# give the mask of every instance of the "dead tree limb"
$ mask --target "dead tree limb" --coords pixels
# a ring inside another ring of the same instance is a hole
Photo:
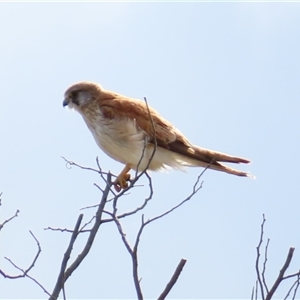
[[[178,265],[173,275],[170,280],[166,286],[166,287],[159,297],[158,296],[158,300],[164,300],[173,287],[177,281],[177,280],[179,277],[182,270],[185,265],[187,260],[182,258]]]
[[[257,254],[255,268],[256,270],[257,278],[261,293],[261,296],[263,300],[265,300],[264,291],[263,280],[262,280],[259,268],[260,250],[260,248],[263,242],[264,229],[264,225],[266,221],[265,216],[263,213],[263,221],[261,224],[261,233],[259,243],[257,247],[256,246]]]
[[[0,270],[0,274],[5,278],[13,279],[17,279],[26,277],[30,279],[36,283],[47,295],[51,295],[50,294],[39,281],[32,277],[29,273],[35,265],[37,261],[42,250],[40,244],[38,240],[35,236],[31,231],[29,231],[31,235],[35,241],[37,245],[37,252],[31,263],[27,269],[25,269],[25,270],[18,266],[10,259],[6,257],[4,258],[8,261],[18,270],[22,273],[18,275],[11,275],[7,274],[2,270]]]
[[[293,255],[295,248],[293,248],[291,247],[288,252],[288,254],[285,262],[281,270],[280,271],[278,276],[274,284],[270,290],[266,297],[266,300],[270,300],[282,281],[284,277],[284,275],[289,266],[291,261],[293,257]]]
[[[295,248],[291,247],[288,252],[285,262],[282,267],[280,271],[278,276],[269,291],[267,283],[265,276],[265,273],[267,268],[267,264],[268,258],[267,256],[270,239],[268,239],[265,248],[265,258],[263,264],[263,269],[260,273],[259,259],[260,261],[260,250],[263,242],[264,230],[264,226],[266,221],[264,213],[263,216],[263,220],[261,224],[261,230],[259,243],[256,249],[257,253],[255,266],[257,277],[256,288],[252,290],[252,295],[251,300],[254,296],[254,290],[255,292],[255,299],[257,299],[257,287],[259,284],[261,295],[262,300],[271,300],[276,291],[284,279],[285,280],[297,277],[295,282],[292,285],[288,291],[284,299],[286,299],[293,292],[293,299],[295,299],[300,283],[300,270],[296,273],[285,276],[284,277],[285,273],[289,267],[292,260]]]
[[[138,273],[138,249],[140,241],[141,236],[145,227],[152,222],[164,217],[172,212],[181,206],[188,201],[202,188],[203,182],[200,183],[200,179],[203,174],[207,168],[205,168],[198,177],[194,185],[191,193],[183,200],[180,203],[161,214],[146,221],[144,219],[144,213],[142,216],[142,222],[136,237],[134,245],[132,247],[130,244],[126,237],[126,236],[119,218],[117,215],[117,198],[114,202],[114,208],[113,213],[106,211],[107,214],[111,216],[115,223],[124,245],[131,257],[132,265],[132,272],[134,284],[136,291],[138,300],[143,300],[143,295],[140,283],[140,279]],[[165,298],[175,284],[186,261],[182,259],[170,281],[161,295],[161,300]],[[152,191],[152,184],[149,180],[149,186]]]
[[[6,224],[15,218],[18,217],[18,213],[21,212],[17,209],[14,215],[6,220],[2,223],[0,223],[0,232],[1,230],[4,226]],[[2,191],[0,194],[0,207],[2,204],[2,200],[1,195],[2,197]]]
[[[94,241],[96,235],[101,224],[101,220],[104,207],[110,190],[111,184],[111,173],[107,173],[107,179],[109,184],[107,184],[101,199],[100,204],[96,212],[94,224],[90,231],[87,241],[82,251],[78,256],[73,262],[67,270],[64,264],[68,259],[67,255],[70,255],[75,240],[78,234],[78,230],[82,219],[82,215],[80,215],[78,219],[76,224],[75,229],[63,260],[60,273],[59,274],[57,282],[49,300],[56,300],[58,297],[60,292],[64,286],[64,284],[72,274],[75,270],[81,263],[89,252],[91,248]]]
[[[57,281],[51,296],[50,299],[57,299],[61,290],[63,289],[65,281],[66,281],[65,276],[65,271],[67,267],[67,263],[70,257],[76,238],[77,240],[79,228],[84,214],[80,214],[78,218],[70,240],[69,244],[65,253],[61,264],[61,268],[58,276]]]

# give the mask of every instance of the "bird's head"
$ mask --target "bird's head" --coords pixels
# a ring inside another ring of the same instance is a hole
[[[91,104],[91,103],[95,98],[99,98],[99,95],[101,95],[102,88],[99,84],[91,82],[81,82],[74,84],[67,89],[64,95],[64,99],[63,103],[63,107],[68,106],[71,110],[72,108],[80,112],[82,112],[86,106]]]

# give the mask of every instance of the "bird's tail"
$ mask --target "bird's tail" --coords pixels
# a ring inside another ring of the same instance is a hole
[[[254,176],[246,172],[240,171],[229,167],[219,162],[225,162],[236,163],[238,164],[243,163],[247,164],[251,162],[247,159],[233,156],[223,153],[207,149],[198,147],[199,146],[193,146],[189,149],[192,149],[191,152],[194,152],[194,157],[197,161],[199,165],[203,167],[207,167],[214,170],[220,171],[239,176],[246,177],[255,178]]]
[[[168,148],[169,150],[182,155],[181,159],[184,165],[189,166],[198,166],[224,172],[235,175],[245,177],[256,178],[250,174],[246,172],[236,170],[226,166],[221,163],[222,162],[238,163],[243,163],[247,164],[251,162],[246,159],[229,155],[224,153],[219,152],[207,149],[192,145],[188,145],[180,141],[176,141],[168,144]]]

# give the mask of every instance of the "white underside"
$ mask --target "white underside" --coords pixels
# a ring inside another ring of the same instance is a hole
[[[160,147],[156,147],[154,155],[149,165],[149,163],[154,149],[154,145],[147,142],[147,136],[145,136],[144,132],[136,127],[135,120],[129,119],[109,120],[102,117],[97,125],[89,120],[86,116],[83,115],[84,120],[92,133],[97,144],[105,153],[114,159],[124,164],[130,164],[131,168],[135,170],[142,171],[148,167],[149,170],[162,170],[168,168],[180,169],[183,170],[185,166],[199,166],[199,161],[198,163],[194,160]]]

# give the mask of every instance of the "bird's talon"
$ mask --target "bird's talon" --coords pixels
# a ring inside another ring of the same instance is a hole
[[[126,189],[128,186],[128,182],[130,179],[130,174],[126,173],[128,174],[126,174],[122,176],[119,175],[116,179],[114,183],[114,187],[117,192],[120,192],[122,189]]]

